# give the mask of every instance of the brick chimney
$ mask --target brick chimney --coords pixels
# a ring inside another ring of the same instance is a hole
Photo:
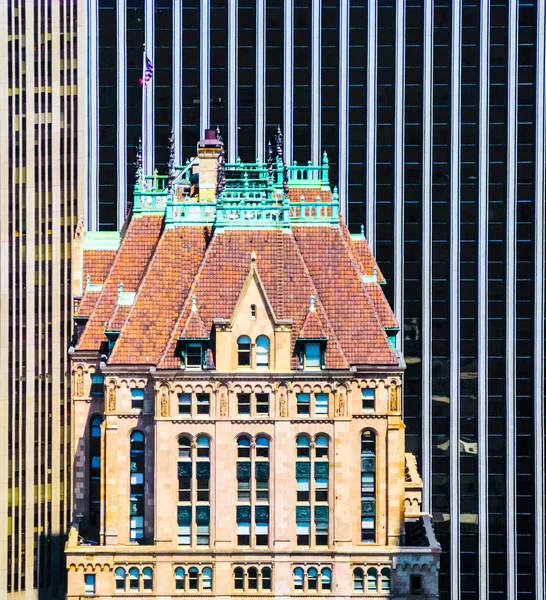
[[[216,133],[214,129],[206,129],[204,139],[200,140],[197,147],[199,160],[199,168],[193,171],[199,173],[199,197],[201,201],[214,201],[215,197],[217,182],[217,173],[218,161],[223,143],[216,138]]]

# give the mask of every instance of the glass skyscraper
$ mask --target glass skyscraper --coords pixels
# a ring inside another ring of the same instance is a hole
[[[404,407],[410,451],[416,454],[432,494],[424,500],[443,548],[441,582],[442,598],[543,598],[545,593],[544,400],[545,1],[415,0],[336,1],[326,0],[88,0],[88,142],[87,219],[89,229],[120,229],[125,216],[138,142],[144,128],[148,169],[167,170],[169,131],[181,142],[177,165],[196,154],[194,143],[209,125],[226,133],[228,161],[264,159],[266,142],[282,126],[288,162],[307,160],[309,143],[314,164],[325,150],[329,155],[331,180],[338,183],[345,217],[352,231],[363,229],[388,281],[385,290],[405,331],[401,341],[407,361]],[[142,45],[155,68],[142,112]]]

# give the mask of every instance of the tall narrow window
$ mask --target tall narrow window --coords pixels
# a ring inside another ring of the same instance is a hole
[[[192,590],[198,590],[199,584],[199,572],[197,568],[196,567],[192,567],[188,570],[189,580],[189,589]]]
[[[320,343],[316,342],[309,342],[305,344],[304,351],[304,369],[321,369],[321,347]]]
[[[367,571],[367,590],[370,592],[376,592],[377,590],[377,570],[374,568],[372,568]]]
[[[212,588],[212,569],[209,567],[205,567],[202,572],[202,586],[203,590],[211,590]]]
[[[353,572],[353,585],[354,591],[363,591],[364,589],[364,576],[363,569],[361,568],[356,568]]]
[[[376,450],[376,438],[374,432],[367,430],[362,433],[361,440],[361,542],[375,543],[376,534],[376,505],[375,500],[376,462],[375,458]]]
[[[153,572],[152,568],[148,567],[145,567],[142,572],[143,580],[143,589],[146,590],[152,590],[153,588]]]
[[[302,568],[299,567],[294,570],[294,589],[297,590],[303,590],[303,587],[304,573]]]
[[[144,402],[144,389],[139,389],[135,388],[131,390],[131,408],[134,410],[142,410]]]
[[[191,401],[192,397],[191,393],[179,393],[178,396],[178,411],[180,415],[191,415]]]
[[[420,595],[421,593],[421,575],[411,575],[410,578],[410,591],[411,595]]]
[[[269,415],[269,393],[255,393],[256,401],[256,415]]]
[[[115,587],[116,591],[125,591],[126,581],[126,574],[125,569],[124,569],[120,567],[115,570]]]
[[[307,589],[312,591],[317,590],[318,578],[318,574],[317,569],[313,568],[309,568],[307,572]]]
[[[94,574],[84,574],[85,592],[86,595],[91,595],[95,594],[95,581],[96,579]]]
[[[210,415],[210,393],[201,393],[197,395],[197,415]]]
[[[297,401],[297,415],[310,415],[310,393],[297,393],[296,397]]]
[[[179,490],[178,499],[178,545],[189,546],[191,543],[192,501],[192,448],[191,439],[187,436],[180,436],[179,441],[178,478],[178,486]]]
[[[251,345],[251,339],[247,336],[240,336],[237,343],[238,345],[238,366],[243,367],[250,367]]]
[[[389,591],[390,589],[390,569],[388,568],[383,568],[381,571],[381,590],[384,591]]]
[[[264,567],[261,573],[262,577],[262,581],[261,586],[263,591],[269,591],[272,589],[271,584],[272,584],[271,569],[270,567]]]
[[[329,542],[329,439],[323,435],[318,435],[315,440],[313,456],[311,453],[310,441],[307,435],[303,434],[297,437],[296,444],[297,448],[296,475],[297,502],[296,509],[296,525],[297,545],[302,546],[309,546],[313,541],[315,546],[327,546]]]
[[[237,590],[244,590],[244,571],[242,567],[237,567],[234,571],[234,589]]]
[[[330,568],[323,568],[321,571],[321,590],[324,591],[331,591],[331,580],[332,572]]]
[[[252,590],[257,591],[258,589],[258,570],[254,567],[250,567],[247,572],[247,586],[248,590]]]
[[[251,397],[251,393],[238,393],[237,397],[238,415],[250,415]]]
[[[315,410],[317,415],[328,415],[328,399],[329,397],[327,393],[319,393],[315,395]]]
[[[269,339],[267,336],[262,335],[257,337],[256,344],[256,367],[265,367],[269,366],[269,350],[270,346]]]
[[[270,495],[269,482],[270,475],[269,460],[269,440],[264,436],[257,436],[255,446],[251,447],[249,437],[241,436],[237,442],[238,452],[237,475],[238,504],[236,509],[237,517],[237,541],[239,546],[269,546],[269,499]]]
[[[185,364],[186,368],[191,369],[201,369],[203,364],[203,351],[201,343],[188,343],[186,347]]]
[[[196,517],[197,545],[210,545],[210,440],[205,436],[199,436],[197,439],[197,459],[196,466],[197,494]]]
[[[175,569],[175,586],[176,590],[184,590],[185,588],[185,572],[183,568],[179,567]]]
[[[145,459],[145,442],[143,433],[139,431],[134,431],[130,437],[130,542],[144,543],[144,511],[145,503],[144,499]]]
[[[139,585],[140,575],[139,571],[136,567],[132,567],[134,568],[129,569],[129,590],[132,591],[139,591]]]
[[[100,505],[101,449],[101,427],[102,419],[98,414],[91,417],[89,428],[90,430],[89,453],[90,458],[89,473],[89,523],[91,528],[94,533],[98,534],[99,521],[100,517]]]

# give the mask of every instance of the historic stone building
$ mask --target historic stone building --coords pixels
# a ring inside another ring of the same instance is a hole
[[[184,168],[172,165],[168,176],[139,177],[132,212],[121,234],[77,232],[73,250],[80,264],[74,270],[76,336],[71,354],[73,382],[73,525],[66,548],[69,600],[84,596],[145,598],[258,596],[286,598],[319,595],[361,598],[437,598],[437,576],[440,552],[427,515],[421,512],[422,485],[413,456],[405,452],[401,402],[404,361],[394,348],[399,327],[380,287],[385,282],[363,235],[350,235],[340,217],[337,191],[330,188],[326,155],[321,166],[283,165],[281,139],[274,159],[270,148],[267,163],[224,163],[223,143],[208,129],[195,157]]]

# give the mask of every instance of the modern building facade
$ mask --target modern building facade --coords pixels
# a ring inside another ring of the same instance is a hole
[[[416,456],[429,492],[424,499],[425,509],[432,513],[444,552],[440,585],[444,598],[544,598],[544,575],[544,163],[545,7],[543,1],[413,0],[331,2],[326,0],[244,0],[208,1],[94,0],[89,6],[96,23],[89,36],[90,59],[98,79],[91,78],[89,103],[92,131],[101,133],[90,156],[89,227],[115,230],[121,228],[141,125],[142,91],[140,87],[143,42],[156,67],[145,122],[155,137],[148,151],[160,169],[168,162],[167,138],[172,128],[183,156],[192,156],[194,141],[206,127],[219,125],[228,140],[228,161],[264,159],[265,143],[280,123],[285,134],[287,160],[307,161],[310,138],[312,162],[318,163],[322,150],[328,151],[332,180],[337,180],[348,225],[356,233],[364,223],[368,243],[379,260],[388,283],[385,291],[405,332],[398,342],[407,360],[404,415],[410,449]]]
[[[136,187],[133,211],[120,237],[114,232],[78,234],[74,246],[82,265],[74,263],[74,294],[78,339],[71,355],[73,380],[74,524],[66,548],[69,600],[85,597],[110,598],[127,592],[146,598],[267,596],[289,598],[321,594],[352,598],[438,599],[439,546],[434,537],[430,515],[421,512],[422,483],[412,453],[405,453],[401,398],[404,360],[395,347],[399,326],[380,287],[383,278],[362,234],[351,235],[340,217],[337,187],[330,188],[327,155],[320,165],[284,166],[281,153],[265,162],[225,164],[223,145],[211,128],[198,145],[197,159],[185,169],[172,169],[168,176],[141,177]]]
[[[0,511],[0,598],[22,599],[64,597],[65,568],[62,553],[70,520],[70,367],[66,353],[72,334],[71,265],[70,248],[83,198],[82,186],[85,182],[85,130],[77,127],[86,120],[78,101],[78,89],[85,89],[86,74],[85,47],[85,20],[82,16],[83,1],[41,2],[10,0],[0,3],[0,221]]]

